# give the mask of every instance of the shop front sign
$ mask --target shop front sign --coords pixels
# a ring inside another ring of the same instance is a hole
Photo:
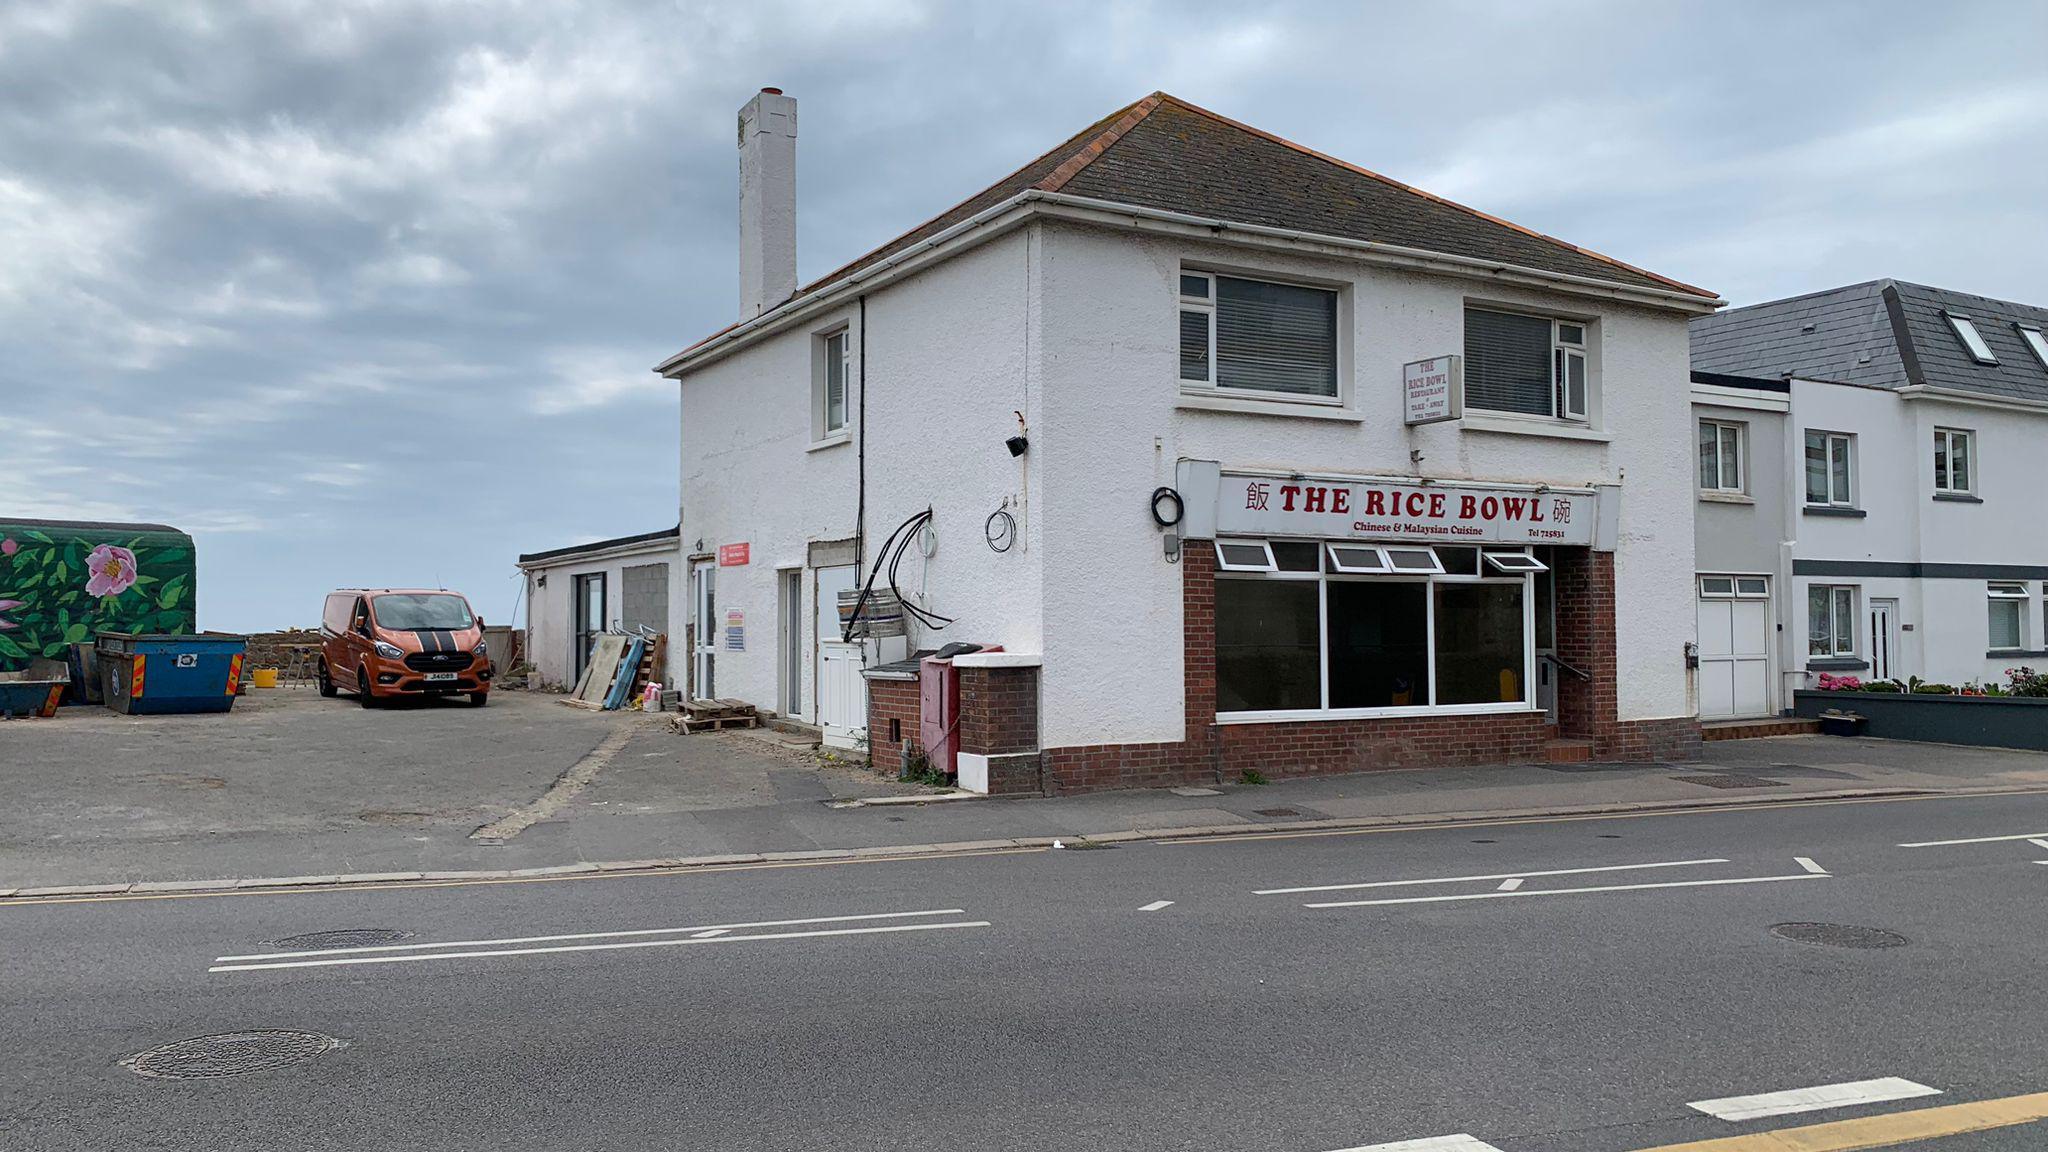
[[[1217,532],[1244,535],[1408,540],[1439,543],[1592,545],[1598,520],[1598,496],[1592,491],[1493,487],[1445,483],[1427,485],[1389,481],[1342,481],[1227,473],[1221,475],[1216,518]]]
[[[1406,363],[1403,367],[1404,420],[1408,426],[1461,419],[1463,398],[1462,357],[1451,355]]]

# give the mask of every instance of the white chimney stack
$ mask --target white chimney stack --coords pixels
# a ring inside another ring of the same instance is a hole
[[[795,198],[796,101],[775,88],[764,88],[739,111],[738,128],[740,163],[740,320],[752,319],[793,296],[797,286]]]

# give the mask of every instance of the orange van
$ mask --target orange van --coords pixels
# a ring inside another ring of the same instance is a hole
[[[412,589],[342,589],[327,595],[322,622],[322,650],[317,671],[319,693],[332,698],[340,690],[353,691],[365,709],[398,696],[468,694],[471,705],[486,706],[493,672],[485,647],[483,623],[462,595],[444,590]]]

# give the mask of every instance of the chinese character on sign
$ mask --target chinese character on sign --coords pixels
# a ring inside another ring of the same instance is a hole
[[[1553,501],[1553,519],[1560,523],[1569,523],[1571,519],[1571,501],[1560,498]]]
[[[1269,482],[1254,482],[1248,484],[1246,498],[1246,510],[1268,511],[1268,505],[1270,486]]]

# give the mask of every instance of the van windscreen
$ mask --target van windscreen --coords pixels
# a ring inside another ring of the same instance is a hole
[[[392,630],[456,630],[469,628],[474,620],[465,599],[456,595],[441,593],[389,594],[375,597],[373,609],[379,627]]]

